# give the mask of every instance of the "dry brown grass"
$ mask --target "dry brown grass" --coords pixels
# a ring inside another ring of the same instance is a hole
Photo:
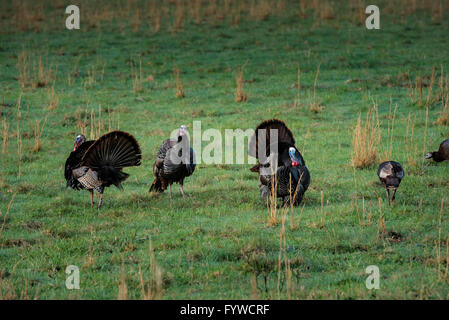
[[[449,76],[444,77],[443,69],[442,68],[439,83],[439,90],[436,99],[440,101],[441,103],[441,110],[437,119],[434,124],[437,125],[448,125],[449,123]]]
[[[56,79],[53,83],[53,84],[48,90],[48,97],[49,103],[48,101],[48,106],[47,110],[51,111],[56,109],[59,103],[59,97],[56,93],[55,91],[55,87]]]
[[[163,294],[163,277],[162,270],[155,258],[154,252],[151,239],[149,242],[150,266],[150,278],[146,286],[145,283],[142,272],[139,265],[139,276],[141,287],[141,299],[146,300],[161,299]]]
[[[6,118],[5,117],[2,121],[2,154],[6,154],[8,151],[9,133],[9,125]]]
[[[226,20],[231,24],[236,25],[243,21],[256,21],[265,20],[272,17],[305,17],[312,14],[314,27],[325,24],[333,20],[336,27],[340,19],[350,21],[356,25],[363,25],[366,18],[365,10],[366,4],[361,0],[342,1],[328,0],[292,1],[278,0],[274,1],[266,0],[244,0],[240,1],[226,0],[175,0],[163,1],[153,0],[149,3],[138,1],[117,2],[113,1],[98,0],[94,2],[82,2],[82,20],[87,29],[95,29],[100,33],[106,24],[110,25],[115,22],[119,32],[124,34],[129,27],[133,32],[157,32],[163,28],[174,31],[182,30],[186,23],[192,22],[197,25],[207,21],[210,28]],[[61,26],[53,11],[44,10],[44,2],[28,0],[12,0],[12,10],[0,20],[0,29],[9,32],[35,32],[60,30]],[[408,0],[396,6],[394,2],[388,2],[382,9],[382,15],[393,16],[401,22],[406,24],[406,18],[418,12],[422,12],[431,18],[433,24],[440,24],[444,22],[445,14],[449,7],[449,2],[445,1]],[[64,7],[63,2],[52,6],[61,12]]]
[[[243,77],[244,73],[244,68],[243,66],[237,74],[236,79],[237,88],[236,91],[235,101],[238,102],[244,102],[248,101],[248,97],[244,91],[243,87],[244,79]]]
[[[390,104],[389,113],[387,117],[388,122],[387,135],[388,136],[387,145],[382,154],[382,160],[385,161],[391,160],[393,155],[393,144],[394,130],[394,126],[396,117],[397,107],[398,109],[397,103],[394,108],[393,110],[392,107],[392,100],[390,96]]]
[[[139,70],[135,69],[133,65],[132,66],[133,84],[133,89],[134,93],[139,93],[143,91],[143,87],[142,84],[144,80],[143,78],[142,67],[142,62],[140,58],[139,59]]]
[[[23,46],[22,52],[18,54],[18,59],[17,66],[19,73],[19,75],[18,80],[21,87],[24,88],[29,85],[30,81],[30,63],[29,58]]]
[[[17,177],[19,181],[21,177],[21,171],[22,155],[23,157],[22,150],[22,139],[20,127],[20,121],[22,117],[20,108],[21,104],[21,100],[22,94],[20,94],[17,103],[17,108],[16,119],[17,117],[16,128],[17,148],[17,154],[18,172]]]
[[[296,84],[294,84],[291,86],[296,88],[296,98],[293,103],[292,106],[293,108],[297,108],[301,106],[301,71],[299,63],[298,65],[297,76],[297,80]]]
[[[180,30],[183,29],[185,21],[185,8],[184,1],[182,0],[177,0],[175,4],[174,20],[173,31],[175,31],[175,32]]]
[[[352,143],[353,148],[352,159],[352,165],[358,168],[363,168],[368,167],[376,163],[378,158],[378,149],[381,138],[381,134],[379,122],[377,105],[373,103],[373,107],[368,112],[364,124],[362,121],[361,116],[359,116],[356,127],[354,129]]]
[[[415,79],[414,83],[410,82],[412,81],[410,79],[409,85],[409,89],[408,93],[411,101],[414,104],[421,106],[423,105],[423,79],[421,75],[418,75]]]
[[[180,71],[175,65],[174,70],[175,84],[176,88],[176,92],[175,94],[176,98],[183,98],[185,97],[184,86],[180,78]]]
[[[313,91],[313,95],[312,100],[309,107],[310,112],[315,113],[319,113],[323,111],[325,109],[324,108],[318,100],[316,94],[316,92],[318,77],[319,76],[321,63],[319,63],[317,67],[317,69],[315,77]]]
[[[117,300],[127,300],[127,296],[128,292],[126,282],[126,277],[124,264],[123,260],[123,256],[122,258],[122,262],[121,277],[118,289]]]
[[[48,116],[48,114],[42,121],[36,120],[34,130],[34,140],[35,140],[33,148],[33,152],[38,152],[41,150],[42,144],[41,138]]]
[[[431,100],[433,88],[435,81],[436,74],[435,69],[436,68],[432,68],[432,74],[430,80],[430,84],[428,88],[426,101],[425,106],[427,109],[431,104]]]
[[[102,119],[102,110],[101,106],[99,106],[98,117],[97,117],[94,109],[91,110],[90,123],[90,139],[92,140],[97,139],[101,136],[104,131],[105,127],[104,121]]]
[[[42,55],[34,58],[33,54],[26,51],[24,47],[17,57],[17,66],[19,75],[18,77],[18,81],[21,87],[24,88],[30,87],[33,88],[38,88],[47,87],[51,81],[55,79],[55,72],[52,67],[52,65],[48,63],[43,60]]]
[[[95,111],[95,108],[90,109],[88,104],[84,109],[80,107],[75,111],[76,123],[77,132],[84,135],[92,140],[100,137],[104,132],[106,128],[105,120],[103,118],[103,110],[101,104],[98,108],[98,112]],[[120,117],[118,113],[115,117],[114,113],[108,108],[107,112],[108,116],[108,127],[109,131],[120,128]]]

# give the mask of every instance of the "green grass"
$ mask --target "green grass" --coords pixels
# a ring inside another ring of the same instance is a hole
[[[449,293],[448,278],[443,276],[447,264],[449,165],[422,161],[423,153],[437,149],[440,142],[449,136],[449,127],[433,125],[441,110],[441,102],[431,103],[426,133],[426,109],[412,103],[401,75],[409,71],[412,81],[421,73],[427,84],[434,66],[439,80],[441,66],[445,73],[449,71],[448,19],[436,24],[427,12],[398,18],[393,15],[381,16],[381,30],[366,30],[364,26],[339,17],[336,9],[337,18],[314,26],[314,16],[272,15],[264,20],[242,20],[238,26],[222,21],[214,25],[186,23],[178,33],[167,27],[153,34],[142,26],[138,33],[114,20],[101,28],[88,28],[81,20],[82,31],[63,30],[63,19],[59,30],[21,31],[11,27],[0,34],[0,132],[4,121],[9,124],[7,154],[0,153],[0,225],[5,222],[0,235],[0,298],[81,299],[117,299],[120,281],[125,280],[129,299],[142,299],[139,273],[141,267],[145,285],[155,289],[155,281],[162,281],[162,299],[240,299],[257,298],[332,299],[448,299]],[[176,185],[172,202],[167,193],[155,196],[147,193],[152,181],[152,167],[159,145],[175,129],[185,123],[191,130],[193,121],[201,120],[203,131],[209,128],[226,129],[255,128],[260,121],[274,117],[284,120],[293,132],[311,173],[311,185],[305,196],[305,206],[293,210],[295,225],[291,225],[291,211],[287,212],[285,227],[286,248],[281,250],[282,223],[269,224],[269,211],[260,204],[256,176],[249,171],[250,165],[198,165],[194,174],[185,181],[185,191],[191,196],[183,200]],[[124,191],[108,187],[102,210],[90,209],[89,192],[65,189],[64,165],[79,131],[77,119],[87,119],[88,139],[91,131],[90,115],[93,109],[102,134],[117,127],[133,134],[143,149],[143,166],[125,169],[131,176],[124,184]],[[397,106],[391,159],[402,163],[406,172],[394,206],[389,206],[376,174],[377,166],[355,170],[350,166],[352,133],[360,113],[363,117],[375,101],[378,106],[382,137],[380,153],[388,148],[388,117],[391,100]],[[56,70],[55,92],[58,98],[58,106],[50,112],[48,88],[20,87],[17,60],[23,49],[30,56],[31,66],[42,55],[44,64]],[[418,165],[407,165],[405,138],[408,114],[416,115],[415,137],[418,148]],[[380,269],[380,289],[372,291],[365,288],[365,267],[376,264]],[[80,266],[81,290],[67,290],[65,268],[69,265]],[[247,102],[235,103],[236,75],[243,65]],[[33,151],[35,122],[48,117],[42,136],[42,148],[38,153]],[[133,91],[134,71],[142,60],[143,79],[153,75],[154,81],[143,81],[141,93]],[[324,109],[319,113],[310,112],[317,66],[321,64],[315,96]],[[279,255],[288,257],[292,275],[292,290],[288,291],[285,264],[278,268]],[[186,97],[177,99],[174,66],[179,69]],[[295,106],[298,63],[301,68],[301,106]],[[64,8],[45,11],[49,16],[63,13]],[[18,153],[18,125],[22,144],[20,163]],[[443,198],[445,202],[440,230],[440,206]],[[160,279],[153,273],[156,263],[162,272]],[[251,278],[257,278],[257,290],[251,286]],[[386,230],[381,229],[380,216],[385,220]],[[440,239],[441,260],[436,256]],[[8,216],[6,208],[15,194]],[[150,240],[155,258],[150,258]],[[91,70],[98,71],[89,81]],[[436,83],[433,96],[439,91]]]

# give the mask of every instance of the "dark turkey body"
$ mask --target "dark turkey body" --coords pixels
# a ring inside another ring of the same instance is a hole
[[[310,184],[310,174],[306,166],[299,166],[293,167],[290,165],[286,166],[282,166],[278,168],[275,175],[260,175],[259,184],[260,194],[262,202],[266,204],[268,197],[275,193],[277,198],[282,198],[284,206],[293,202],[294,206],[300,204],[306,191]]]
[[[193,174],[195,169],[194,156],[194,151],[187,143],[183,144],[182,140],[180,141],[170,139],[166,139],[162,144],[158,152],[156,161],[153,166],[153,172],[155,179],[149,191],[163,192],[168,186],[174,183],[179,183],[182,185],[185,178]],[[189,150],[190,155],[182,155],[183,150]]]

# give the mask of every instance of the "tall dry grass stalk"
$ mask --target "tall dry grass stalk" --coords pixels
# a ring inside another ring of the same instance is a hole
[[[382,205],[382,198],[378,196],[379,217],[378,215],[378,231],[377,235],[378,239],[384,239],[384,238],[387,233],[386,224],[385,220],[383,216]]]
[[[433,88],[435,81],[436,74],[435,69],[436,68],[432,68],[432,73],[429,86],[428,88],[426,101],[425,106],[427,108],[430,106],[432,94]]]
[[[426,107],[425,125],[424,132],[423,147],[421,157],[422,161],[421,165],[424,166],[425,156],[425,155],[427,151],[427,134],[428,128],[429,112],[429,108],[427,105]]]
[[[274,192],[270,192],[269,197],[267,197],[268,218],[267,225],[276,225],[279,221],[278,217],[277,198],[277,194]],[[277,190],[277,175],[273,168],[271,166],[271,171],[272,176],[271,183],[271,190]]]
[[[140,266],[139,267],[139,275],[141,287],[141,299],[146,300],[161,299],[163,294],[163,283],[162,270],[155,258],[153,247],[151,238],[149,242],[150,266],[150,277],[148,285],[146,286]]]
[[[365,168],[377,162],[378,156],[378,149],[381,138],[381,134],[378,115],[378,109],[376,104],[373,104],[373,107],[368,111],[365,122],[362,124],[361,115],[360,114],[356,126],[354,129],[352,143],[353,148],[352,159],[352,165],[358,168]]]
[[[28,54],[26,52],[24,47],[22,47],[22,53],[21,51],[18,55],[17,69],[18,67],[19,75],[18,80],[21,87],[24,88],[29,85],[30,81],[30,63]]]
[[[440,210],[439,218],[438,233],[438,241],[435,245],[436,257],[438,265],[438,270],[437,268],[438,274],[438,280],[440,281],[444,278],[445,273],[442,272],[441,267],[442,258],[441,257],[441,241],[442,221],[442,215],[444,207],[444,198],[441,199]],[[448,262],[446,259],[446,266]]]
[[[313,96],[312,101],[309,108],[311,112],[315,113],[319,113],[323,111],[324,107],[321,105],[317,99],[316,92],[318,77],[319,76],[321,63],[319,63],[317,67],[317,69],[314,82],[313,92]]]
[[[118,112],[113,112],[111,111],[109,105],[108,107],[108,112],[107,110],[108,116],[108,132],[109,132],[113,130],[119,130],[120,128],[120,113]]]
[[[48,101],[48,106],[47,110],[51,111],[56,109],[59,103],[59,97],[56,93],[55,90],[55,86],[56,80],[55,80],[50,88],[48,88],[48,97],[49,103]]]
[[[20,109],[21,103],[21,97],[22,95],[20,93],[17,103],[17,111],[16,116],[17,120],[16,125],[17,145],[18,169],[18,180],[20,180],[21,176],[21,172],[22,152],[22,140],[20,128],[21,113]]]
[[[436,120],[434,124],[437,125],[448,125],[449,123],[449,76],[444,77],[443,69],[442,68],[439,84],[439,92],[437,98],[437,99],[441,101],[441,110],[439,113],[438,119]]]
[[[176,98],[183,98],[185,97],[184,86],[181,80],[180,75],[180,71],[175,65],[174,70],[175,84],[176,88],[176,92],[175,94]]]
[[[298,63],[297,74],[297,81],[294,87],[296,87],[296,98],[293,104],[293,107],[296,108],[301,106],[301,71],[300,66]]]
[[[418,75],[415,79],[414,83],[412,83],[410,79],[409,81],[409,85],[408,94],[412,103],[422,107],[423,103],[423,79],[421,75]]]
[[[2,154],[6,154],[8,151],[9,132],[9,125],[6,118],[5,117],[2,121]]]
[[[32,84],[33,88],[35,88],[46,87],[49,83],[53,77],[53,73],[52,66],[47,66],[43,63],[42,58],[43,57],[39,56],[39,60],[37,64],[37,66],[33,66],[33,73],[34,79]]]
[[[173,30],[175,32],[180,30],[183,29],[185,21],[185,9],[184,0],[177,0],[175,3],[174,21]]]
[[[133,89],[134,93],[138,93],[143,91],[142,83],[144,82],[142,71],[142,62],[140,58],[139,59],[139,70],[134,69],[134,66],[132,65],[133,83]]]
[[[394,126],[396,117],[397,107],[398,109],[397,103],[395,106],[393,111],[392,108],[392,101],[390,97],[390,105],[388,117],[388,123],[387,136],[388,134],[387,146],[385,150],[383,152],[383,159],[381,160],[387,161],[392,159],[393,151],[393,144],[394,130]]]
[[[4,217],[3,218],[2,224],[0,230],[0,240],[2,237],[3,231],[5,227],[8,215],[9,215],[10,211],[11,208],[17,193],[17,190],[12,196],[10,201],[9,202],[7,209],[4,215],[2,213],[0,209],[0,216]]]
[[[248,101],[248,97],[244,91],[243,87],[244,81],[243,74],[244,76],[244,68],[243,66],[237,74],[236,79],[237,88],[236,91],[235,101],[238,102],[244,102]]]
[[[88,104],[84,110],[80,107],[75,111],[76,123],[76,127],[78,132],[82,134],[91,139],[97,139],[104,133],[106,126],[105,121],[103,118],[103,110],[101,105],[99,105],[97,113],[94,108],[90,109]],[[110,132],[112,128],[113,129],[120,129],[120,117],[118,113],[115,117],[113,113],[108,106],[108,128]]]
[[[124,263],[122,257],[122,261],[121,276],[120,281],[118,289],[117,300],[127,300],[127,296],[128,292],[126,282],[126,277]]]
[[[42,56],[35,57],[27,52],[23,46],[22,51],[18,54],[17,59],[17,66],[19,74],[18,79],[19,84],[23,88],[29,87],[36,88],[40,88],[48,86],[52,79],[55,79],[55,72],[53,69],[51,64],[45,63],[43,61]]]
[[[105,127],[104,123],[102,119],[102,109],[100,104],[98,114],[98,118],[93,108],[91,111],[90,122],[90,139],[93,140],[97,139],[101,136],[103,131]]]
[[[47,114],[46,116],[42,122],[38,120],[36,120],[34,130],[34,140],[35,140],[33,148],[33,152],[38,152],[41,150],[42,144],[41,139],[43,131],[46,123],[48,116]]]

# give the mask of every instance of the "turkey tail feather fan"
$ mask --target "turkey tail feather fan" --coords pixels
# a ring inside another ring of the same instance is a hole
[[[266,155],[268,155],[270,147],[276,143],[294,146],[295,144],[295,140],[291,131],[287,126],[284,121],[276,119],[272,119],[270,120],[266,120],[259,124],[255,131],[255,133],[250,140],[249,151],[248,150],[249,155],[258,158],[258,152],[259,134],[263,132],[258,130],[265,130],[266,148]],[[271,130],[277,130],[278,141],[270,141]]]
[[[125,132],[119,131],[114,131],[100,137],[86,152],[82,159],[82,165],[83,165],[93,168],[99,168],[103,166],[108,166],[117,169],[132,166],[139,166],[141,163],[141,150],[139,144],[133,136]]]

